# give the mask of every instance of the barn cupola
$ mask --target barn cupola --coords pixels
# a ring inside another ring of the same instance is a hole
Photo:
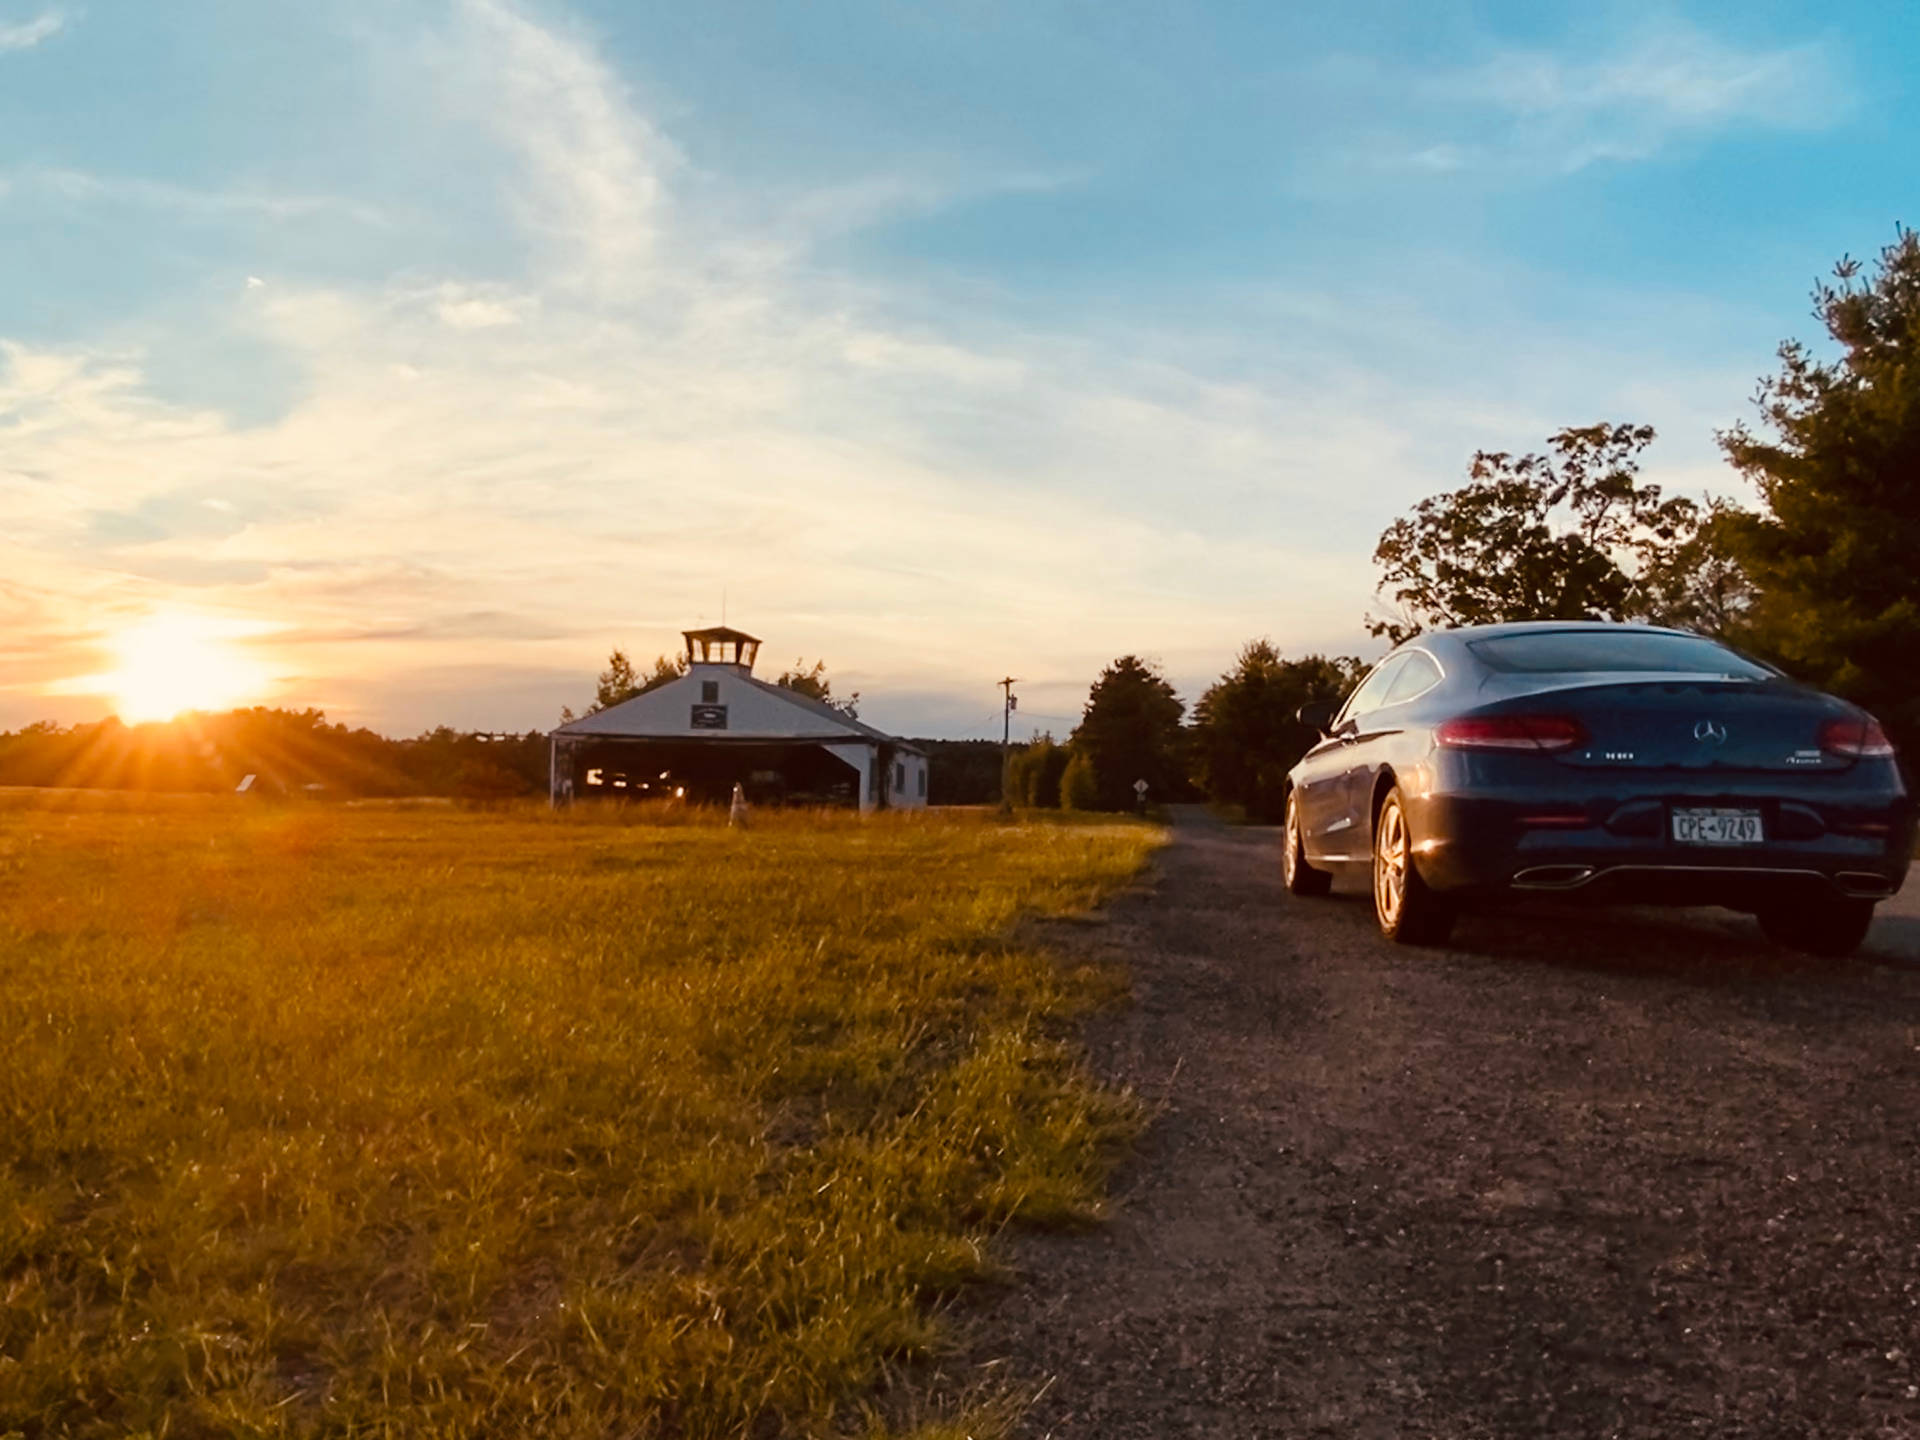
[[[728,666],[751,672],[761,640],[741,631],[722,626],[683,632],[687,646],[687,659],[690,667],[709,666]]]

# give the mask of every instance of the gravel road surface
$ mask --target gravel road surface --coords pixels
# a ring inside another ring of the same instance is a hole
[[[974,1364],[1042,1391],[1022,1431],[1032,1437],[1920,1436],[1920,908],[1913,889],[1883,912],[1861,961],[1816,963],[1769,949],[1752,923],[1718,912],[1592,912],[1541,907],[1466,918],[1448,950],[1394,948],[1379,937],[1359,885],[1319,901],[1290,899],[1278,885],[1276,832],[1225,828],[1184,814],[1148,888],[1092,926],[1058,927],[1060,942],[1120,961],[1131,972],[1135,1002],[1090,1035],[1097,1065],[1164,1108],[1119,1182],[1115,1221],[1097,1231],[1016,1241],[1014,1283],[979,1316]]]

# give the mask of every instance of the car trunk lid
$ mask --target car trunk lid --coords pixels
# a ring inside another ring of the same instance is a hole
[[[1822,749],[1822,724],[1855,713],[1830,698],[1785,681],[1751,681],[1690,677],[1601,683],[1574,679],[1563,685],[1545,685],[1491,708],[1572,716],[1587,732],[1584,741],[1556,754],[1559,763],[1582,769],[1724,771],[1815,773],[1848,769],[1853,758]]]

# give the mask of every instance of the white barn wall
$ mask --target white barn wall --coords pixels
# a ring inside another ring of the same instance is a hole
[[[877,747],[871,743],[856,742],[827,744],[821,747],[857,770],[860,778],[858,784],[859,810],[864,813],[874,810],[877,805],[877,790],[875,769],[877,762]]]
[[[684,676],[608,709],[569,722],[554,732],[551,791],[556,805],[573,798],[562,777],[570,741],[595,739],[748,740],[818,745],[856,770],[860,811],[867,812],[884,803],[893,808],[919,809],[927,806],[927,758],[878,731],[751,678],[748,667],[726,663],[695,663]],[[712,704],[726,707],[725,729],[695,726],[696,707]],[[879,770],[883,746],[892,756],[885,773]]]
[[[894,762],[896,773],[891,800],[891,808],[918,809],[927,807],[928,763],[926,757],[916,752],[901,749],[894,752]]]

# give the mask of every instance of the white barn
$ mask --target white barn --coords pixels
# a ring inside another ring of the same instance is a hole
[[[927,803],[927,757],[920,750],[813,698],[755,679],[751,672],[761,641],[741,631],[720,627],[685,632],[688,666],[685,676],[621,703],[561,725],[550,736],[550,793],[556,807],[589,797],[643,798],[677,794],[723,804],[738,782],[755,801],[856,805],[861,810],[924,807]]]

